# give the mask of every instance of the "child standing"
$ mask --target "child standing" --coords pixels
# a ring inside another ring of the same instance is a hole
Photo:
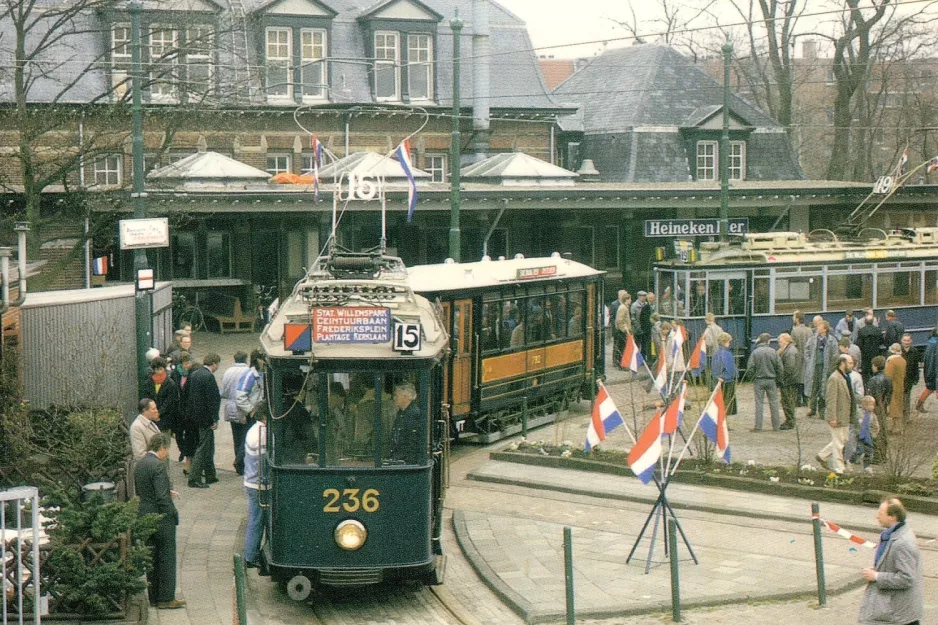
[[[873,474],[871,465],[875,449],[874,438],[880,433],[880,425],[875,411],[876,405],[875,399],[869,395],[865,395],[861,401],[862,416],[856,441],[856,449],[851,460],[856,463],[862,460],[864,470],[868,473]]]

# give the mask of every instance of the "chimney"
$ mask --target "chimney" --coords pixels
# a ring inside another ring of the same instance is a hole
[[[592,159],[583,159],[581,166],[576,173],[579,175],[582,182],[598,182],[600,179],[600,172],[595,167]]]
[[[473,54],[472,78],[473,82],[473,131],[474,137],[472,142],[473,160],[477,162],[482,160],[488,156],[489,146],[490,112],[490,78],[489,65],[490,61],[489,24],[489,5],[488,0],[472,0]]]
[[[817,40],[809,39],[802,42],[802,56],[805,61],[812,62],[817,59]]]

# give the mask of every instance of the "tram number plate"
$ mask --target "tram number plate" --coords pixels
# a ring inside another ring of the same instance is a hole
[[[419,323],[397,323],[394,328],[393,341],[393,349],[396,351],[408,351],[406,352],[419,351],[421,348],[421,327]]]
[[[338,489],[330,488],[323,491],[322,496],[325,501],[323,511],[328,513],[351,512],[356,512],[360,510],[370,513],[378,511],[380,507],[380,492],[375,489],[367,489],[363,491],[359,489]]]

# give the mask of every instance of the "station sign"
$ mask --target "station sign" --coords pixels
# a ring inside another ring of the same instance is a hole
[[[716,236],[720,234],[720,220],[716,218],[707,218],[703,219],[657,219],[644,221],[644,237],[679,237]],[[749,232],[749,223],[748,218],[729,218],[728,223],[729,235],[741,235]]]
[[[120,246],[121,250],[129,250],[164,247],[169,247],[169,235],[168,218],[149,218],[145,219],[127,219],[119,221]]]
[[[369,307],[325,307],[313,309],[311,335],[313,342],[321,344],[384,343],[391,341],[390,321],[391,321],[390,309]]]

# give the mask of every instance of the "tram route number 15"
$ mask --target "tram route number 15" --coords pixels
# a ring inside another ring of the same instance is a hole
[[[421,349],[421,327],[419,323],[397,323],[394,328],[393,341],[393,351],[403,351],[407,352],[418,351]]]
[[[322,496],[325,501],[323,511],[329,513],[337,513],[343,510],[347,512],[355,512],[359,510],[370,513],[375,512],[380,508],[379,491],[375,489],[367,489],[363,492],[359,489],[348,488],[341,490],[333,488],[323,490]]]

